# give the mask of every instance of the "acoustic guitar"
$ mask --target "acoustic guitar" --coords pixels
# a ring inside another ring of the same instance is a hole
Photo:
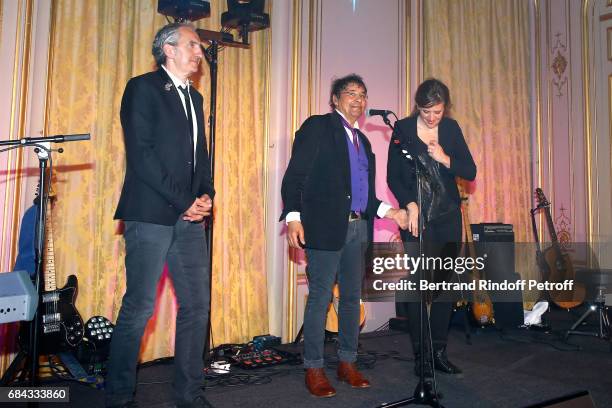
[[[474,318],[480,325],[488,325],[494,323],[494,314],[492,302],[487,292],[479,289],[477,282],[481,280],[480,272],[473,268],[467,271],[467,272],[471,274],[477,286],[473,294],[473,299],[471,305],[471,311]],[[477,256],[473,241],[471,226],[468,215],[468,197],[461,188],[461,207],[462,217],[466,238],[465,244],[466,244],[468,251],[468,256],[475,260]]]
[[[328,307],[325,331],[332,333],[336,333],[339,331],[338,316],[338,308],[340,296],[339,291],[339,287],[337,283],[333,286],[332,295],[332,300]],[[362,329],[365,323],[366,316],[364,303],[360,299],[360,321],[359,319],[360,330]]]
[[[550,299],[558,306],[565,309],[570,309],[578,306],[584,302],[586,290],[584,285],[575,282],[575,272],[569,254],[563,251],[559,243],[550,209],[551,205],[540,187],[535,190],[536,199],[538,204],[538,209],[544,209],[546,221],[551,240],[551,246],[542,251],[539,249],[539,241],[535,225],[535,220],[533,220],[534,233],[536,237],[538,263],[542,271],[542,276],[546,281],[559,283],[568,280],[574,280],[574,289],[570,291],[553,290],[549,291]]]

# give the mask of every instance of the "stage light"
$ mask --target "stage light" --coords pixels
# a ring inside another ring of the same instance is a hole
[[[243,44],[248,44],[248,33],[251,32],[268,28],[270,24],[270,19],[268,14],[264,13],[265,0],[253,0],[249,1],[229,0],[227,2],[228,8],[227,12],[222,13],[221,18],[221,23],[224,29],[237,29],[242,39]]]
[[[158,6],[157,11],[165,16],[174,18],[177,21],[195,21],[210,16],[210,2],[203,0],[158,0]]]

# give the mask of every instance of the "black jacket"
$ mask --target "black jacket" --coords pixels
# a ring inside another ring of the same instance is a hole
[[[190,90],[198,127],[195,172],[192,173],[193,152],[190,147],[188,121],[179,94],[166,72],[161,69],[133,78],[127,83],[122,99],[120,116],[124,135],[126,155],[126,169],[123,187],[114,219],[146,222],[164,225],[174,225],[182,214],[191,206],[196,197],[207,194],[213,199],[214,195],[210,171],[210,163],[207,151],[204,133],[203,102],[202,96],[194,88]]]
[[[446,189],[452,200],[459,204],[460,199],[455,177],[459,177],[471,181],[475,179],[477,169],[460,128],[455,120],[445,117],[441,121],[438,128],[438,141],[445,152],[451,159],[451,165],[448,169],[444,166],[440,166],[440,175]],[[389,146],[387,168],[387,183],[398,201],[400,207],[404,208],[408,203],[417,201],[416,181],[413,171],[413,163],[404,157],[399,146],[392,141]],[[396,123],[396,132],[402,144],[408,148],[408,153],[414,157],[427,148],[417,135],[417,115],[402,119]]]
[[[347,232],[351,201],[351,185],[349,155],[347,143],[347,134],[336,111],[328,114],[312,116],[305,121],[295,135],[291,159],[283,179],[281,193],[285,208],[280,218],[282,221],[288,213],[294,211],[300,212],[305,234],[306,247],[315,249],[338,250],[343,246]],[[360,131],[361,147],[365,148],[368,159],[368,181],[369,185],[367,211],[370,242],[373,234],[373,221],[380,203],[375,194],[375,158],[368,140]]]

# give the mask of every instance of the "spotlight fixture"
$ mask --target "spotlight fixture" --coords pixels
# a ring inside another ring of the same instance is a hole
[[[177,21],[195,21],[210,16],[210,2],[203,0],[158,0],[158,6],[157,11],[165,16],[174,18]]]
[[[248,33],[254,31],[261,30],[269,27],[270,23],[269,15],[263,12],[264,10],[265,0],[252,0],[248,1],[232,0],[227,0],[228,11],[221,14],[221,24],[224,29],[237,29],[242,39],[243,44],[248,44]]]

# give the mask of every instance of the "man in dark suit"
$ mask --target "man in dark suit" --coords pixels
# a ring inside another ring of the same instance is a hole
[[[306,369],[306,385],[311,394],[320,397],[330,397],[336,394],[325,374],[323,356],[326,313],[332,294],[333,286],[337,279],[339,289],[339,363],[337,373],[338,378],[356,388],[367,388],[371,384],[355,367],[358,343],[361,287],[364,269],[364,247],[372,240],[374,216],[394,219],[403,229],[407,227],[407,213],[403,210],[398,210],[378,200],[375,193],[375,159],[369,141],[358,128],[357,119],[363,114],[367,99],[367,89],[361,77],[353,74],[335,80],[332,84],[330,99],[331,113],[313,116],[307,119],[296,133],[290,162],[282,183],[284,210],[280,220],[285,219],[288,227],[287,238],[290,246],[294,248],[305,247],[308,262],[307,273],[309,284],[309,293],[304,318],[304,365]]]
[[[127,286],[111,343],[106,390],[107,406],[132,406],[136,383],[136,367],[143,331],[154,309],[157,283],[167,262],[178,302],[178,310],[176,322],[174,391],[178,407],[210,407],[203,395],[203,353],[209,316],[209,267],[203,218],[211,214],[214,192],[204,134],[203,101],[201,94],[190,86],[189,76],[198,71],[203,54],[199,38],[191,24],[173,23],[160,29],[154,39],[152,50],[159,70],[130,79],[126,86],[120,112],[126,151],[126,169],[124,183],[115,217],[124,221],[126,252],[125,258]]]

